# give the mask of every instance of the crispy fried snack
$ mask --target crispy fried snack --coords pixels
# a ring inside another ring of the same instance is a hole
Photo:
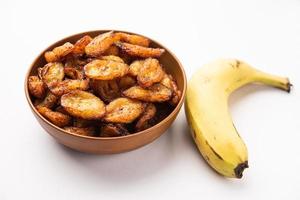
[[[37,107],[38,112],[46,118],[55,125],[61,127],[63,127],[69,125],[71,122],[71,117],[67,115],[63,114],[59,112],[52,111],[52,110],[46,107],[39,107],[41,106]]]
[[[65,76],[66,76],[72,79],[83,79],[84,77],[84,76],[83,72],[75,68],[71,67],[66,67],[65,66],[64,71]]]
[[[112,31],[105,33],[101,34],[93,39],[85,48],[85,52],[88,56],[97,57],[103,54],[116,40],[117,39],[114,35],[113,31]]]
[[[63,95],[61,98],[61,104],[68,113],[73,116],[76,117],[84,119],[99,119],[103,117],[105,113],[105,105],[99,98],[92,94],[91,93],[79,90],[75,90]]]
[[[135,130],[137,131],[141,131],[146,129],[152,126],[153,124],[153,122],[151,122],[153,119],[156,113],[156,108],[154,104],[150,103],[146,106],[145,110],[141,116],[138,120],[135,126]]]
[[[126,128],[121,124],[116,124],[108,123],[110,124],[105,124],[101,127],[100,132],[100,137],[115,137],[122,136],[130,134]]]
[[[114,45],[110,46],[103,54],[104,55],[110,55],[119,56],[119,48]]]
[[[52,62],[56,62],[61,60],[67,55],[73,51],[73,49],[74,45],[69,42],[67,42],[61,46],[54,48],[52,51],[48,51],[44,53],[45,58],[48,63]]]
[[[111,80],[116,78],[121,77],[127,74],[128,72],[128,65],[124,63],[117,62],[108,60],[93,60],[93,61],[84,66],[84,70],[85,74],[87,77],[99,80]]]
[[[107,102],[111,102],[112,101],[116,98],[120,97],[120,92],[119,87],[117,83],[117,80],[107,80],[109,81],[103,80],[92,80],[91,83],[91,87],[96,95],[100,97],[103,101]]]
[[[59,98],[50,92],[49,91],[43,101],[39,102],[36,104],[34,105],[37,107],[43,107],[50,108],[50,109],[54,107],[56,104]]]
[[[62,63],[58,62],[53,62],[55,63],[50,63],[46,64],[43,68],[39,68],[38,71],[39,76],[45,84],[49,87],[54,83],[62,81],[64,77],[64,68]]]
[[[170,114],[181,98],[182,94],[172,76],[165,72],[158,59],[166,50],[150,46],[151,41],[143,36],[119,32],[109,31],[93,38],[88,35],[83,36],[73,44],[69,42],[55,48],[51,51],[47,51],[44,55],[47,63],[44,67],[38,68],[38,75],[28,77],[28,89],[36,108],[44,117],[57,126],[64,127],[66,131],[81,135],[97,137],[113,137],[126,135],[138,131],[144,130],[158,123]]]
[[[85,35],[85,36],[78,40],[74,45],[73,52],[72,50],[73,55],[79,56],[84,54],[85,52],[85,48],[92,40],[92,39],[89,35]]]
[[[128,73],[132,76],[137,76],[143,66],[145,61],[143,60],[137,60],[133,62],[132,62],[129,67],[129,71]]]
[[[135,45],[127,43],[119,42],[115,42],[115,45],[121,49],[123,51],[132,56],[134,56],[144,58],[155,57],[159,57],[163,54],[165,50],[164,49],[156,48],[152,48]]]
[[[116,37],[121,41],[126,42],[131,44],[136,45],[147,47],[149,46],[150,42],[150,40],[149,39],[142,36],[136,35],[126,34],[128,33],[117,32],[119,33],[115,33],[115,37]]]
[[[106,105],[106,115],[104,116],[104,120],[108,122],[117,123],[130,123],[134,120],[142,113],[144,108],[143,104],[139,101],[133,100],[126,98],[118,98]]]
[[[111,55],[107,56],[101,56],[101,60],[113,61],[116,62],[120,63],[124,63],[123,59],[117,56]]]
[[[139,100],[147,102],[161,102],[166,101],[170,99],[172,95],[172,91],[170,89],[159,83],[157,83],[153,85],[146,89],[139,86],[134,86],[128,89],[123,92],[124,95],[130,98]]]
[[[160,83],[165,86],[172,90],[172,99],[170,100],[170,104],[174,106],[177,105],[181,97],[181,92],[178,88],[176,83],[173,77],[172,76],[172,75],[164,73],[164,78],[163,78]]]
[[[69,92],[73,90],[88,90],[89,86],[89,80],[85,79],[80,80],[78,79],[74,80],[70,79],[66,79],[66,80],[60,82],[56,82],[51,85],[51,87],[49,87],[50,91],[57,96],[60,96]]]
[[[47,88],[43,81],[41,80],[40,80],[38,76],[30,76],[28,80],[28,89],[30,94],[37,98],[38,98],[42,99],[41,98],[45,97]]]
[[[159,61],[156,59],[151,58],[147,58],[144,62],[143,66],[139,71],[137,77],[138,82],[140,86],[144,87],[148,87],[156,83],[160,82],[163,78],[165,73],[160,65]]]
[[[122,91],[127,89],[135,85],[136,84],[136,80],[133,77],[126,75],[122,77],[121,77],[118,82],[119,89]]]
[[[79,128],[81,127],[64,127],[64,131],[65,130],[68,132],[73,133],[78,135],[89,136],[94,136],[95,134],[95,128],[93,127]]]

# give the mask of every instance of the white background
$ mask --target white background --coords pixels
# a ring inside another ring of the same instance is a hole
[[[24,199],[170,199],[300,199],[300,134],[299,130],[300,114],[300,95],[298,89],[300,85],[300,0],[246,1],[235,0],[219,1],[214,0],[170,2],[164,1],[89,1],[85,0],[75,3],[53,0],[45,2],[39,1],[2,1],[0,3],[0,24],[1,82],[0,117],[1,128],[0,147],[0,200]],[[245,87],[233,94],[230,100],[230,108],[236,126],[248,146],[250,168],[245,171],[243,179],[237,180],[223,178],[210,169],[199,154],[189,134],[183,110],[169,130],[161,137],[151,144],[131,152],[115,155],[91,155],[75,152],[56,143],[39,125],[33,116],[25,99],[23,88],[25,74],[33,59],[46,47],[61,38],[75,33],[94,29],[121,29],[144,34],[161,42],[176,54],[184,66],[188,77],[202,65],[216,58],[239,58],[265,71],[289,77],[294,86],[290,94],[276,89],[254,85]]]

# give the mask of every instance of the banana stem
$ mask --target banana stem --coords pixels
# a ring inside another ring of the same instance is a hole
[[[260,71],[258,71],[256,75],[255,81],[268,85],[284,90],[288,92],[290,92],[292,84],[290,82],[288,78],[284,77],[282,77],[270,74]]]

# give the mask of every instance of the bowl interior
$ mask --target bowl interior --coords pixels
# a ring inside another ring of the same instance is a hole
[[[178,87],[183,94],[180,101],[167,118],[177,113],[182,105],[186,88],[186,78],[184,70],[182,66],[174,54],[173,54],[166,48],[154,40],[150,39],[151,41],[151,47],[158,47],[163,48],[167,51],[159,58],[160,62],[168,73],[172,75],[175,79],[177,83]],[[31,66],[26,77],[25,84],[26,96],[33,111],[37,113],[42,119],[51,124],[39,114],[33,106],[32,99],[29,94],[27,85],[28,77],[32,75],[37,75],[37,69],[45,65],[46,61],[44,57],[45,52],[63,44],[67,42],[75,43],[79,39],[85,35],[89,35],[93,37],[105,32],[109,31],[111,30],[99,30],[95,31],[92,31],[80,33],[67,37],[53,44],[43,51],[36,59]],[[165,121],[165,119],[160,122],[154,126],[146,130],[154,128]],[[145,131],[141,131],[128,135],[129,136],[136,135]],[[120,31],[116,30],[116,32],[123,32],[131,34],[137,34],[132,32]],[[54,125],[52,125],[56,128],[65,132],[64,130]],[[75,135],[81,137],[88,137],[90,136],[85,136]],[[94,138],[97,139],[106,139],[104,138]],[[122,137],[127,137],[125,136],[119,136]],[[119,137],[115,137],[115,139],[117,138]]]

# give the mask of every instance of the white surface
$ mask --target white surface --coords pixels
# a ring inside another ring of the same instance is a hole
[[[0,152],[0,200],[24,199],[165,199],[300,199],[300,147],[299,143],[300,97],[299,91],[300,79],[300,0],[246,1],[186,1],[169,3],[160,1],[101,1],[73,3],[52,0],[47,2],[17,1],[0,1],[1,85],[0,115],[1,127]],[[226,179],[216,174],[206,165],[189,136],[183,110],[169,131],[153,143],[137,150],[117,155],[88,155],[72,151],[56,143],[39,125],[30,111],[24,96],[23,87],[24,76],[30,64],[40,51],[60,38],[79,32],[95,29],[112,29],[127,30],[144,34],[166,45],[178,56],[186,70],[188,77],[203,64],[220,57],[232,57],[242,59],[266,71],[281,75],[288,76],[295,86],[290,94],[271,88],[260,86],[248,86],[235,93],[230,100],[230,105],[235,124],[248,146],[250,168],[245,171],[243,179],[239,180]]]

